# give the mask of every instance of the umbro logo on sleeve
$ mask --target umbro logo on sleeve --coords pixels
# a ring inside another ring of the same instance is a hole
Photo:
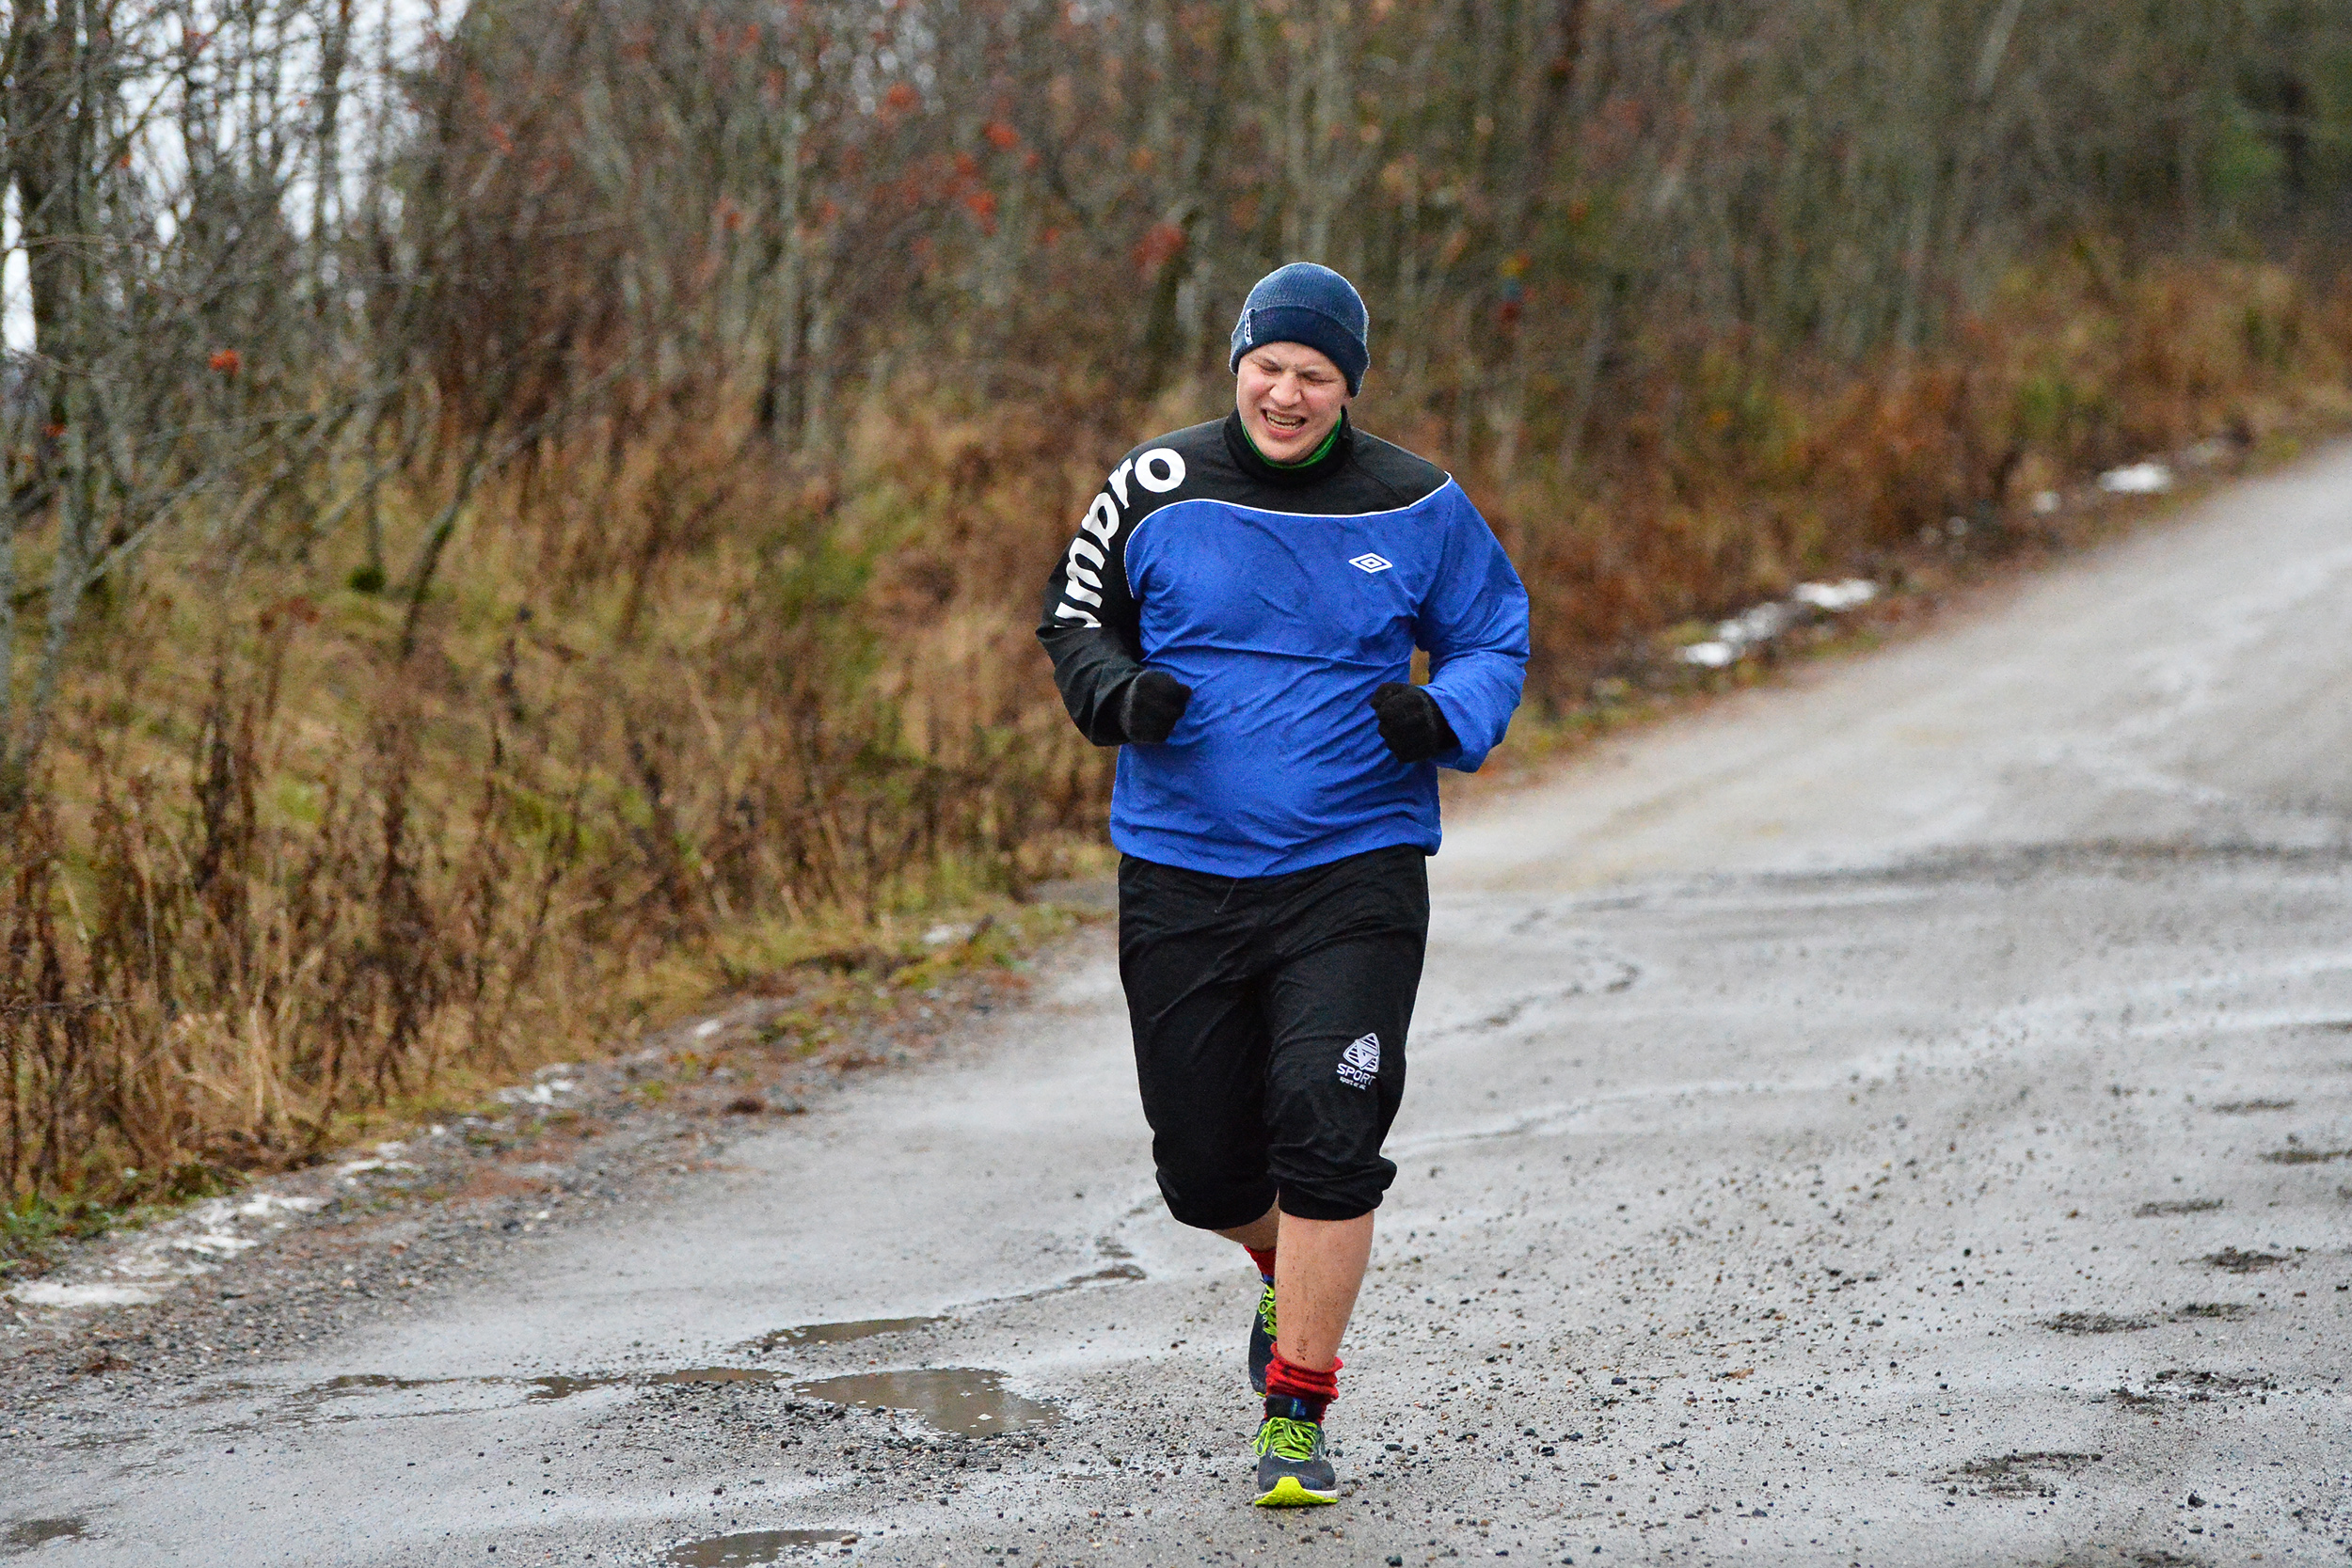
[[[1166,495],[1181,486],[1187,475],[1184,457],[1172,449],[1159,446],[1123,462],[1109,476],[1104,489],[1096,495],[1069,546],[1064,566],[1064,591],[1054,616],[1096,628],[1102,625],[1097,613],[1103,607],[1104,573],[1114,570],[1110,552],[1132,505],[1130,480],[1152,495]]]
[[[1348,563],[1370,575],[1391,569],[1392,563],[1378,554],[1368,552],[1350,559]]]

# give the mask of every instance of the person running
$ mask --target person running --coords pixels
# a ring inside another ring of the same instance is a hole
[[[1231,340],[1235,411],[1136,447],[1111,471],[1049,579],[1039,633],[1071,719],[1095,745],[1120,746],[1109,818],[1119,869],[1120,961],[1159,1188],[1173,1219],[1240,1242],[1262,1277],[1246,1358],[1250,1386],[1263,1397],[1254,1502],[1270,1507],[1332,1503],[1338,1493],[1321,1426],[1342,1365],[1338,1353],[1369,1260],[1374,1213],[1397,1170],[1380,1150],[1403,1098],[1407,1032],[1423,960],[1429,910],[1425,861],[1440,844],[1437,768],[1475,770],[1503,734],[1520,696],[1529,647],[1527,594],[1493,533],[1459,486],[1429,462],[1355,428],[1347,412],[1369,365],[1367,310],[1354,287],[1327,267],[1295,261],[1250,290]],[[1428,684],[1410,681],[1415,648],[1429,654]]]

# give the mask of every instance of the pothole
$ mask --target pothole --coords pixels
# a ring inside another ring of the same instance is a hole
[[[782,1348],[817,1344],[836,1344],[909,1332],[932,1326],[946,1321],[941,1316],[861,1320],[803,1324],[776,1330],[747,1342],[744,1348],[764,1354]]]
[[[2229,1247],[2192,1260],[2221,1271],[2242,1275],[2269,1269],[2287,1261],[2286,1255]]]
[[[850,1407],[892,1409],[912,1413],[938,1431],[975,1436],[1030,1430],[1054,1424],[1061,1418],[1056,1406],[1024,1398],[1003,1388],[1000,1372],[985,1369],[951,1368],[905,1370],[851,1374],[794,1384],[794,1393]]]
[[[2055,1497],[2058,1488],[2044,1474],[2070,1475],[2102,1460],[2104,1454],[2058,1451],[2034,1451],[1985,1457],[1970,1461],[1946,1473],[1942,1481],[1955,1490],[1964,1488],[1970,1495],[2001,1497]]]
[[[2169,1314],[2173,1322],[2206,1321],[2238,1322],[2250,1318],[2254,1310],[2250,1305],[2239,1303],[2185,1304]]]
[[[52,1541],[82,1539],[87,1535],[87,1520],[80,1516],[22,1520],[10,1525],[0,1542],[11,1554],[35,1550]]]
[[[818,1528],[784,1528],[734,1533],[685,1542],[669,1549],[662,1561],[684,1568],[738,1568],[777,1561],[785,1553],[799,1548],[830,1544],[848,1544],[858,1541],[857,1532]]]
[[[443,1387],[520,1387],[527,1402],[560,1401],[604,1388],[696,1385],[756,1384],[773,1381],[783,1374],[767,1369],[711,1366],[644,1373],[555,1374],[527,1378],[483,1377],[405,1378],[383,1374],[346,1374],[287,1395],[287,1402],[299,1408],[328,1400],[349,1399]]]
[[[2076,1311],[2060,1313],[2042,1321],[2042,1326],[2056,1332],[2076,1335],[2092,1335],[2139,1331],[2153,1327],[2153,1320],[2105,1313]]]
[[[2263,1395],[2278,1388],[2275,1380],[2258,1375],[2245,1376],[2175,1369],[2159,1371],[2136,1388],[2126,1385],[2112,1391],[2115,1402],[2130,1407],[2168,1406],[2183,1403],[2208,1403],[2233,1396]]]

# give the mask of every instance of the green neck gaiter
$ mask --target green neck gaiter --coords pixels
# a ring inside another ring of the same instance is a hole
[[[1324,459],[1333,448],[1342,430],[1347,421],[1344,410],[1340,420],[1336,421],[1322,443],[1307,457],[1291,462],[1280,462],[1267,457],[1249,436],[1245,422],[1243,432],[1252,450],[1261,460],[1272,467],[1282,469],[1295,469],[1309,467]]]

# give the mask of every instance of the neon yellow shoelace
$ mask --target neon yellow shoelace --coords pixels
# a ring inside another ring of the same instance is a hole
[[[1318,1432],[1313,1423],[1284,1418],[1268,1418],[1263,1423],[1256,1439],[1255,1451],[1262,1456],[1269,1451],[1287,1461],[1303,1463],[1312,1459]]]

